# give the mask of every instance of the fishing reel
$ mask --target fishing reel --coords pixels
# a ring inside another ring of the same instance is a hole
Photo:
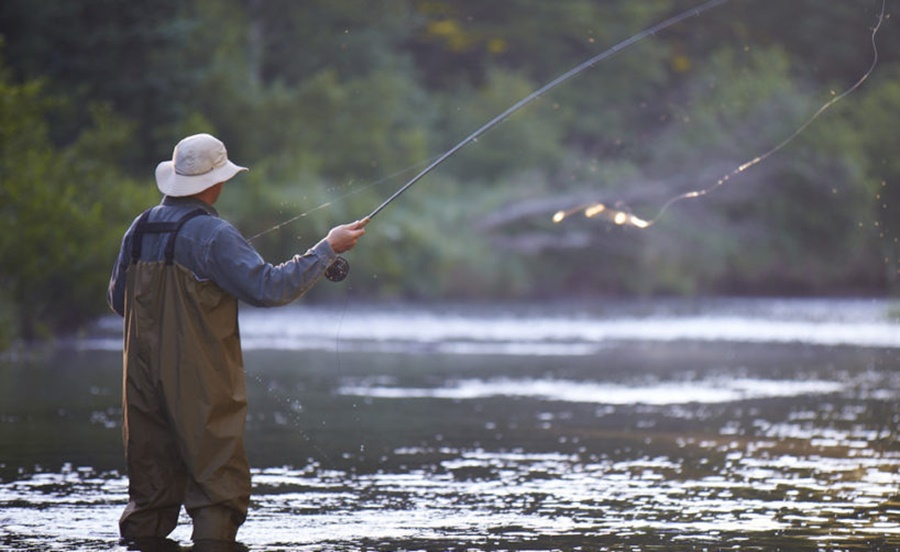
[[[326,269],[324,275],[329,281],[336,282],[341,282],[348,276],[350,269],[349,262],[343,257],[338,255],[332,263]],[[359,221],[355,229],[362,229],[370,222],[372,217],[389,202],[387,202],[369,216]]]
[[[329,281],[336,282],[341,282],[348,276],[350,268],[349,262],[343,257],[337,256],[335,260],[329,265],[324,274]]]

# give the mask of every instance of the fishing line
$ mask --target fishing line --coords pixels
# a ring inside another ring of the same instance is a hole
[[[646,38],[692,17],[696,17],[713,8],[728,2],[730,0],[711,0],[703,4],[680,13],[648,28],[622,41],[608,49],[586,60],[535,90],[483,125],[438,157],[360,221],[361,225],[365,226],[385,208],[425,176],[470,143],[476,142],[479,137],[496,126],[517,111],[556,87]],[[349,262],[339,255],[325,273],[326,278],[334,282],[339,282],[345,279],[349,272]]]
[[[360,186],[336,198],[326,202],[290,218],[256,234],[246,240],[252,242],[258,238],[281,228],[313,213],[331,206],[336,202],[347,198],[373,187],[412,171],[431,162],[435,157],[419,162],[368,184]]]
[[[742,164],[732,171],[723,176],[713,185],[707,188],[687,192],[676,196],[665,202],[653,219],[642,219],[623,209],[611,207],[599,202],[587,205],[582,205],[566,210],[558,211],[553,217],[553,222],[559,223],[574,214],[582,211],[587,219],[601,216],[618,225],[627,225],[642,229],[652,226],[661,218],[672,205],[684,200],[702,197],[724,186],[728,181],[752,167],[764,161],[785,147],[805,131],[809,126],[834,105],[858,89],[870,77],[877,65],[879,60],[876,38],[885,16],[886,0],[882,0],[882,8],[871,35],[873,59],[869,67],[859,79],[850,87],[824,104],[815,112],[790,135],[768,151]]]
[[[337,465],[331,458],[326,451],[321,448],[307,431],[303,429],[303,425],[301,414],[303,408],[299,400],[292,399],[286,395],[275,390],[272,384],[274,380],[270,380],[267,384],[259,373],[254,373],[253,377],[265,390],[269,395],[274,397],[284,408],[286,412],[286,417],[291,420],[291,425],[292,429],[298,432],[304,440],[329,466],[333,467]],[[273,412],[272,416],[275,418],[275,423],[278,424],[277,417],[278,412]],[[325,420],[320,420],[323,424]]]
[[[323,448],[319,446],[311,434],[303,426],[310,427],[304,423],[302,414],[303,408],[299,400],[289,397],[286,393],[278,391],[272,386],[276,381],[271,379],[267,382],[260,373],[253,373],[253,377],[264,389],[267,393],[275,398],[283,407],[286,412],[285,416],[290,420],[292,429],[298,432],[309,447],[322,458],[325,463],[334,469],[337,465]],[[344,302],[339,319],[335,339],[335,367],[340,380],[344,378],[340,352],[341,332],[349,305],[349,294]],[[354,414],[354,420],[357,430],[362,426],[361,416],[358,402],[353,402],[352,407]],[[365,443],[361,443],[357,451],[361,454],[365,453]],[[322,426],[326,425],[326,420],[320,416],[318,421]],[[278,412],[272,414],[275,419],[276,425]],[[316,423],[316,419],[311,422]]]
[[[535,90],[483,125],[438,157],[415,166],[428,163],[426,167],[396,191],[361,221],[364,227],[385,208],[425,176],[470,143],[476,142],[479,137],[536,99],[565,82],[650,36],[654,35],[689,18],[696,17],[713,8],[728,2],[730,0],[712,0],[680,13],[648,28],[624,40],[577,65]],[[326,278],[335,282],[344,280],[349,272],[349,263],[342,257],[338,257],[325,273]],[[261,236],[280,228],[312,213],[332,205],[332,200],[291,218],[251,237],[248,241],[252,241]],[[350,192],[338,198],[343,199],[362,190],[392,178],[395,174],[370,185]],[[411,169],[406,169],[399,174]]]
[[[696,17],[709,10],[730,0],[712,0],[699,6],[692,8],[648,28],[622,41],[608,49],[590,58],[569,70],[532,92],[486,123],[441,155],[376,208],[363,220],[367,223],[380,213],[383,209],[425,176],[468,144],[477,141],[478,138],[517,111],[556,87],[601,62],[612,57],[632,45],[646,38],[692,17]]]
[[[341,341],[341,334],[344,322],[349,305],[350,296],[347,293],[338,321],[338,325],[335,337],[335,359],[336,369],[340,380],[344,380],[343,365],[341,359],[340,345]],[[352,398],[352,407],[354,414],[355,424],[358,431],[361,426],[360,409],[358,404],[359,398]],[[360,453],[365,453],[365,443],[363,442],[358,449]]]
[[[360,222],[365,226],[384,209],[420,180],[467,145],[477,141],[479,137],[489,131],[516,112],[556,87],[646,38],[660,32],[689,18],[696,17],[713,8],[728,2],[730,0],[711,0],[703,4],[680,13],[637,33],[577,65],[532,92],[480,127],[442,154],[429,161],[427,166],[385,200]],[[345,279],[349,272],[349,263],[342,257],[338,256],[336,260],[325,273],[326,278],[336,283]],[[340,344],[340,329],[336,341],[336,351],[340,368],[339,342]],[[360,414],[357,409],[357,422]],[[346,311],[346,306],[341,321]]]

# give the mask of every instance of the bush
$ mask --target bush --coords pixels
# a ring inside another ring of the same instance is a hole
[[[152,196],[121,175],[115,167],[116,157],[122,154],[131,137],[131,127],[113,116],[109,110],[97,107],[91,108],[92,126],[82,131],[75,142],[65,147],[55,147],[49,140],[47,118],[53,110],[65,106],[63,101],[46,95],[40,82],[13,84],[5,69],[0,65],[0,172],[3,184],[0,194],[0,284],[6,293],[3,299],[8,316],[2,322],[12,325],[4,330],[5,336],[31,340],[73,330],[105,310],[105,290],[122,233],[141,206],[151,200]]]

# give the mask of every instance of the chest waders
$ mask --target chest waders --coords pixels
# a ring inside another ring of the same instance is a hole
[[[173,222],[149,222],[149,209],[138,219],[132,234],[132,260],[126,272],[123,395],[124,424],[123,428],[129,479],[129,502],[120,520],[120,532],[125,539],[164,538],[175,528],[182,504],[193,520],[193,541],[233,541],[247,514],[250,491],[250,473],[243,442],[247,407],[246,390],[237,319],[238,301],[211,281],[200,281],[191,271],[174,261],[176,237],[187,220],[208,214],[200,208]],[[168,234],[163,260],[141,261],[142,241],[147,234]]]

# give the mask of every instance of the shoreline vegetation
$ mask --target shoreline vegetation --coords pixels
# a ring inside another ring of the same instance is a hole
[[[334,224],[362,218],[437,154],[569,67],[693,4],[684,0],[652,3],[575,1],[552,5],[523,1],[492,3],[394,0],[371,6],[315,1],[279,6],[258,2],[165,1],[160,4],[87,2],[8,0],[0,15],[0,351],[75,333],[106,313],[105,288],[122,233],[137,213],[159,201],[151,172],[184,134],[208,131],[225,141],[231,157],[252,169],[224,193],[220,209],[272,263],[307,249]],[[889,114],[900,110],[900,40],[895,17],[876,38],[880,59],[870,80],[807,128],[789,147],[704,197],[678,203],[653,227],[643,230],[577,217],[555,225],[550,218],[560,209],[601,201],[648,219],[671,197],[707,187],[791,134],[829,99],[858,80],[873,59],[871,35],[882,3],[732,1],[624,50],[509,118],[426,178],[373,222],[363,245],[350,256],[354,274],[346,286],[319,285],[305,302],[545,301],[562,297],[847,296],[892,297],[898,293],[900,140]]]

